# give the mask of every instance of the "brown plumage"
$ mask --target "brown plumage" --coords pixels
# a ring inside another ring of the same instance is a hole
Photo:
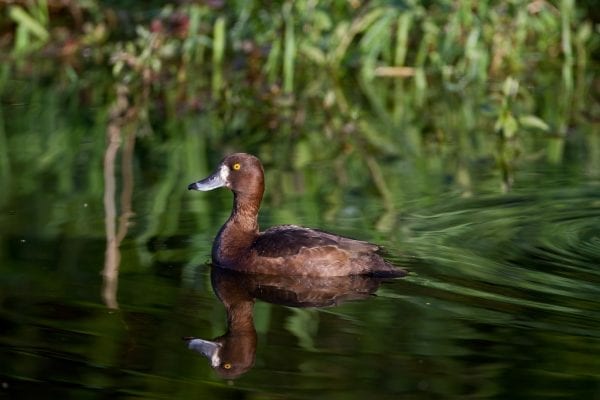
[[[220,187],[228,187],[234,193],[234,201],[232,213],[219,232],[214,242],[212,252],[213,262],[220,267],[255,273],[312,276],[374,275],[390,277],[403,276],[407,272],[389,264],[377,253],[379,247],[373,244],[336,235],[318,230],[291,225],[285,225],[273,227],[263,232],[259,231],[257,218],[264,191],[264,175],[262,165],[256,157],[243,153],[236,153],[226,157],[211,176],[189,185],[187,189],[207,191]]]

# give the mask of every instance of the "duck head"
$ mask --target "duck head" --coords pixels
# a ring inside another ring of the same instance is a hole
[[[207,191],[222,187],[230,188],[235,194],[248,195],[259,195],[261,198],[264,191],[264,174],[262,165],[257,157],[245,153],[234,153],[224,158],[213,173],[204,179],[193,183],[188,186],[189,190]]]

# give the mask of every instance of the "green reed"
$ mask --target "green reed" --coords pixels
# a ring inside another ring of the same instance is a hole
[[[214,24],[213,30],[212,53],[212,90],[213,96],[216,96],[221,89],[223,84],[223,65],[225,49],[225,44],[226,40],[225,35],[226,23],[224,17],[218,17]]]
[[[405,157],[436,169],[443,165],[469,193],[473,160],[494,159],[504,188],[509,188],[519,160],[542,151],[550,162],[559,163],[563,159],[566,128],[588,130],[600,111],[591,94],[597,62],[591,57],[600,44],[592,33],[594,29],[574,1],[547,2],[437,1],[424,5],[417,1],[352,3],[308,0],[282,2],[267,10],[254,2],[234,2],[222,9],[196,4],[170,6],[149,13],[140,20],[133,36],[118,37],[118,28],[94,2],[86,2],[84,28],[66,25],[49,12],[45,1],[29,2],[27,7],[8,8],[16,31],[3,80],[52,77],[49,84],[63,92],[71,83],[82,92],[94,92],[93,98],[127,102],[129,110],[124,131],[144,136],[161,152],[173,145],[169,140],[191,144],[184,152],[188,165],[207,166],[211,148],[244,148],[278,164],[287,161],[292,153],[291,168],[299,168],[321,160],[341,159],[357,170],[368,172],[378,194],[389,199],[389,192],[399,190],[380,179],[381,157]],[[70,31],[75,58],[38,59],[38,50],[61,47],[60,32]],[[74,145],[55,131],[40,148]],[[187,121],[176,130],[169,126],[171,119],[199,118],[202,129]],[[62,150],[54,150],[42,158],[47,166],[62,158]],[[5,172],[19,155],[6,154]],[[106,105],[96,118],[99,122],[109,117]],[[334,181],[344,181],[343,172],[332,171]],[[2,96],[11,97],[5,84]],[[160,197],[164,207],[170,199]]]
[[[46,0],[40,0],[32,3],[28,9],[18,5],[12,5],[8,7],[8,17],[16,24],[14,42],[12,48],[13,53],[18,55],[28,53],[40,49],[50,38],[48,27],[49,22],[48,5]]]

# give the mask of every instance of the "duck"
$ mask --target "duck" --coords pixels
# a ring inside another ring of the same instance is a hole
[[[224,187],[233,192],[233,205],[231,214],[219,231],[214,240],[211,254],[213,265],[223,268],[249,273],[296,276],[325,277],[357,275],[365,275],[394,278],[406,275],[406,271],[391,264],[382,257],[379,246],[368,242],[341,236],[321,230],[294,225],[281,225],[272,227],[264,231],[259,231],[258,216],[265,188],[264,171],[262,164],[257,157],[246,153],[234,153],[225,157],[208,177],[188,185],[188,190],[208,191]]]

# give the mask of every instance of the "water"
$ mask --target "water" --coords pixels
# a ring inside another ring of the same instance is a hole
[[[121,147],[105,147],[105,108],[80,109],[49,91],[19,102],[3,102],[2,191],[0,201],[0,398],[201,398],[447,398],[600,398],[600,170],[597,132],[575,131],[558,159],[541,157],[535,152],[547,145],[544,139],[522,137],[529,156],[513,161],[510,180],[503,179],[493,160],[477,154],[424,154],[418,157],[369,157],[358,151],[313,159],[288,143],[246,144],[265,160],[267,191],[261,214],[262,227],[293,222],[383,244],[389,259],[410,271],[409,276],[388,283],[350,282],[357,291],[339,301],[295,304],[261,293],[250,314],[257,340],[235,377],[215,371],[205,357],[189,349],[185,338],[213,339],[227,332],[227,310],[212,288],[209,261],[211,241],[230,211],[231,196],[226,190],[207,193],[188,193],[187,184],[206,175],[229,146],[201,140],[191,132],[210,130],[210,118],[172,121],[152,136],[123,141]],[[297,157],[290,162],[286,150]]]
[[[600,391],[600,284],[600,203],[598,182],[592,179],[565,185],[570,173],[556,170],[553,178],[534,187],[529,184],[540,180],[540,171],[530,171],[529,181],[507,194],[482,194],[465,198],[451,193],[435,200],[412,198],[403,211],[390,217],[388,234],[364,229],[360,211],[350,209],[333,223],[321,218],[328,210],[316,208],[316,216],[299,211],[300,218],[289,222],[312,224],[384,243],[391,258],[411,271],[410,277],[382,284],[374,296],[323,308],[295,308],[257,301],[253,316],[258,339],[255,364],[233,382],[212,371],[207,360],[187,348],[181,337],[191,336],[209,339],[226,333],[226,311],[211,289],[208,259],[211,238],[227,213],[227,193],[185,198],[180,233],[140,242],[133,234],[125,237],[119,247],[121,262],[112,305],[106,296],[106,282],[101,274],[106,264],[106,243],[100,229],[89,235],[72,235],[71,230],[100,228],[105,217],[99,204],[77,203],[43,190],[30,199],[13,199],[2,210],[2,261],[0,343],[2,396],[8,398],[132,398],[191,397],[224,398],[243,396],[302,398],[397,398],[401,396],[424,398],[475,396],[485,398],[598,398]],[[190,209],[198,202],[207,202],[216,207],[224,206],[204,232],[188,233],[194,217]],[[130,219],[132,233],[153,222],[151,214],[140,213]],[[281,223],[274,214],[285,213],[285,207],[266,203],[266,223]],[[365,215],[383,211],[373,195],[364,202]],[[136,204],[152,204],[151,193],[136,186]],[[65,214],[56,225],[47,225],[48,212]],[[290,199],[290,209],[301,209],[301,200]]]

